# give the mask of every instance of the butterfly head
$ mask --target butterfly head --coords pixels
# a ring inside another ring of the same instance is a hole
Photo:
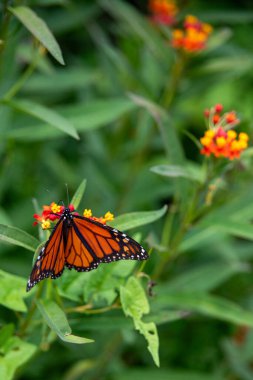
[[[71,219],[73,218],[72,214],[72,210],[71,212],[70,208],[66,207],[68,208],[65,208],[62,214],[64,220],[65,219]]]

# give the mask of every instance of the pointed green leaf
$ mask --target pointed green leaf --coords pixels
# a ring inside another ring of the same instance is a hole
[[[34,11],[29,8],[25,6],[20,6],[16,7],[9,7],[10,12],[19,19],[19,20],[31,33],[51,54],[59,63],[63,65],[65,64],[63,59],[61,50],[58,43],[50,30],[44,21],[39,17],[37,15]]]
[[[175,178],[180,177],[187,178],[187,179],[201,183],[203,183],[205,178],[204,179],[203,173],[202,173],[200,168],[197,169],[196,167],[189,166],[169,165],[159,165],[157,166],[151,167],[151,171],[157,174],[167,177],[173,177]]]
[[[128,99],[122,98],[116,98],[118,99],[100,100],[92,101],[91,103],[86,105],[82,104],[77,104],[66,106],[61,110],[61,114],[67,118],[74,126],[78,132],[83,132],[109,125],[126,113],[133,111],[136,107],[134,103]],[[0,138],[10,138],[28,141],[37,141],[46,140],[54,138],[58,138],[62,136],[62,132],[55,128],[53,128],[47,124],[35,124],[35,125],[19,128],[21,127],[8,131],[0,132]]]
[[[134,228],[147,224],[151,223],[157,220],[163,216],[166,212],[167,211],[167,207],[166,205],[161,208],[162,209],[152,211],[142,212],[136,212],[124,214],[117,217],[111,222],[109,224],[112,226],[117,228],[117,229],[125,231]]]
[[[37,247],[39,243],[39,241],[31,235],[22,230],[15,227],[8,226],[1,224],[0,225],[0,240],[16,245],[23,247],[34,252],[34,251]]]
[[[79,137],[75,128],[72,123],[68,121],[69,120],[59,114],[59,113],[39,104],[32,102],[29,100],[24,100],[17,99],[13,101],[6,100],[5,103],[11,107],[34,117],[45,122],[51,126],[58,129],[63,132],[73,137],[78,140]]]
[[[26,280],[18,276],[10,274],[1,270],[0,271],[0,304],[8,308],[16,311],[25,312],[27,309],[23,299],[26,297]]]
[[[80,203],[85,191],[86,187],[87,180],[85,179],[84,179],[79,186],[76,191],[73,197],[72,198],[70,203],[74,205],[75,209],[77,209]]]
[[[59,338],[66,342],[80,344],[84,344],[93,342],[93,340],[88,339],[81,337],[73,335],[65,314],[61,308],[54,302],[49,300],[40,300],[42,301],[37,301],[37,305],[39,310],[50,328],[59,336]]]

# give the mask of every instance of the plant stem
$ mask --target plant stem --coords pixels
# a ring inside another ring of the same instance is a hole
[[[178,60],[177,60],[172,68],[172,72],[171,74],[172,80],[167,82],[165,89],[160,102],[161,106],[167,109],[169,108],[176,94],[184,68],[185,68],[186,60],[187,56],[182,53],[178,55]]]

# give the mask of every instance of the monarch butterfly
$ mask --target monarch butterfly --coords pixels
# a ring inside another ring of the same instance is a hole
[[[96,269],[100,263],[108,263],[120,260],[144,260],[148,259],[148,255],[144,248],[134,240],[125,234],[116,229],[85,217],[73,214],[69,208],[64,208],[59,220],[55,226],[49,238],[41,250],[34,265],[27,284],[27,292],[42,280],[49,277],[53,279],[57,278],[61,276],[65,267],[69,269],[74,269],[81,272]]]

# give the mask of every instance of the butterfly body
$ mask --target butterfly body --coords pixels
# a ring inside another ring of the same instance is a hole
[[[53,279],[57,278],[61,276],[65,267],[69,269],[74,269],[79,272],[90,271],[97,268],[100,263],[108,263],[120,260],[144,260],[148,258],[148,254],[140,244],[125,234],[116,229],[85,217],[80,216],[72,213],[69,208],[65,208],[53,230],[48,240],[38,255],[27,284],[27,292],[35,285],[42,280],[49,277]]]

